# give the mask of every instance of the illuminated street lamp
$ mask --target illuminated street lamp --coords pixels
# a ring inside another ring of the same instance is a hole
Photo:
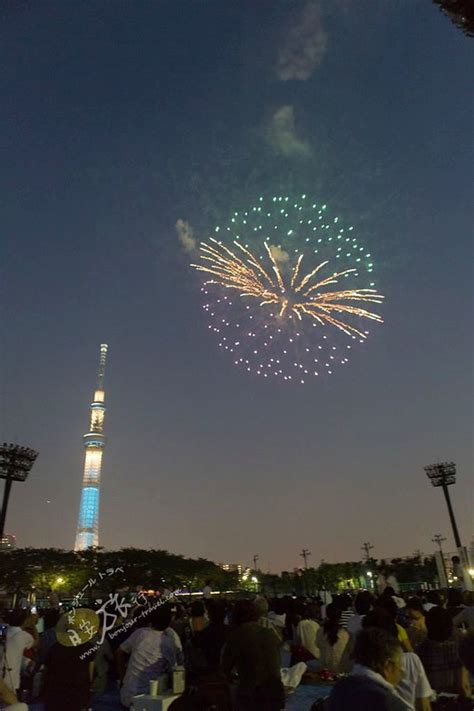
[[[461,542],[454,514],[449,494],[448,486],[453,485],[456,481],[456,465],[452,462],[446,462],[429,465],[423,468],[434,487],[442,487],[446,501],[451,522],[456,546],[458,549],[461,548]]]
[[[17,445],[4,443],[0,447],[0,478],[5,480],[3,500],[2,508],[0,516],[0,540],[4,535],[5,523],[8,505],[12,484],[15,481],[24,482],[26,479],[38,455],[35,450]]]

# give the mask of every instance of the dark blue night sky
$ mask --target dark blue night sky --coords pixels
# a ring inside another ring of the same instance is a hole
[[[458,482],[452,494],[464,543],[469,544],[472,503],[472,164],[472,43],[429,2],[311,1],[157,2],[6,2],[0,11],[1,160],[0,165],[1,433],[41,451],[28,483],[14,487],[7,526],[21,545],[72,547],[77,519],[83,463],[82,435],[86,430],[100,342],[108,343],[106,447],[101,495],[101,544],[110,549],[129,545],[160,548],[219,561],[247,563],[258,552],[262,568],[292,569],[303,546],[312,550],[312,562],[359,559],[361,542],[371,540],[377,558],[432,550],[433,533],[451,534],[442,496],[428,485],[422,466],[441,459],[458,463]],[[376,259],[378,286],[386,296],[384,323],[348,365],[330,377],[300,386],[265,381],[237,370],[208,334],[196,276],[174,230],[178,218],[189,222],[197,240],[261,194],[291,194],[308,192],[356,227]]]

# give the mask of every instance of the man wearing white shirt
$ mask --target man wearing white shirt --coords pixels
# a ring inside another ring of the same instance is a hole
[[[5,645],[0,646],[0,676],[8,688],[12,691],[16,693],[20,686],[20,679],[22,662],[24,651],[30,649],[37,644],[37,640],[29,633],[22,628],[32,620],[25,610],[14,610],[10,616],[10,624],[7,628]]]
[[[120,677],[123,681],[120,695],[122,704],[128,708],[132,703],[133,697],[139,694],[148,693],[150,680],[158,678],[162,674],[171,670],[176,663],[176,645],[172,638],[166,635],[165,631],[169,626],[172,616],[169,606],[162,605],[148,616],[151,627],[137,629],[120,645],[117,658]],[[127,668],[125,673],[125,655],[130,655]]]

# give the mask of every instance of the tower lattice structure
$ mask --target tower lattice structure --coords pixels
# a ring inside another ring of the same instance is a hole
[[[99,366],[98,381],[91,407],[89,431],[84,435],[85,456],[81,500],[74,550],[82,550],[99,545],[99,517],[100,485],[102,461],[106,440],[104,433],[105,403],[104,378],[108,346],[101,343]]]

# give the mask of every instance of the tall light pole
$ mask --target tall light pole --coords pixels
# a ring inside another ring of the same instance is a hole
[[[445,555],[443,554],[442,543],[446,541],[447,539],[440,534],[435,534],[433,538],[432,537],[432,542],[434,542],[438,544],[440,550],[441,556]]]
[[[456,482],[456,466],[454,462],[444,462],[425,466],[424,469],[433,486],[442,488],[445,498],[451,522],[455,543],[458,550],[462,546],[450,498],[448,487]]]
[[[306,571],[307,569],[307,559],[311,554],[311,552],[307,549],[302,549],[302,551],[300,554],[304,561],[304,567]]]
[[[19,445],[3,443],[0,447],[0,478],[5,480],[2,508],[0,515],[0,540],[4,535],[4,531],[7,512],[12,483],[16,481],[24,482],[27,478],[30,471],[38,455],[36,451]]]
[[[365,553],[365,559],[367,563],[370,562],[370,552],[374,547],[371,543],[367,542],[365,542],[361,548]]]

